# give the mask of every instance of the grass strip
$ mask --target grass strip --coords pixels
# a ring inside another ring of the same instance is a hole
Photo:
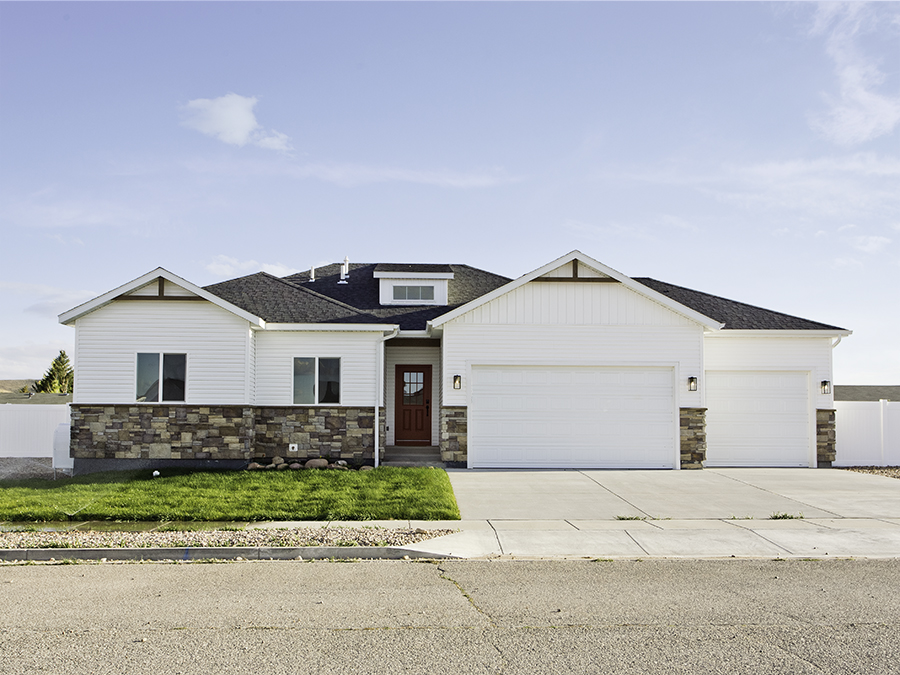
[[[153,478],[150,471],[109,472],[56,480],[0,481],[0,521],[34,521],[99,520],[144,521],[383,520],[396,519],[441,520],[459,520],[459,511],[447,474],[441,469],[381,467],[372,471],[307,470],[270,472],[161,470],[161,476]]]

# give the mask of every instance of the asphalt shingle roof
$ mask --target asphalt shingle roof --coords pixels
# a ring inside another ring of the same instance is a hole
[[[845,330],[837,327],[793,316],[663,282],[655,279],[635,276],[634,280],[702,314],[725,324],[723,329],[742,330]]]
[[[892,401],[900,401],[900,386],[892,385],[834,385],[834,401],[878,401],[882,399],[886,399]]]
[[[316,268],[314,282],[307,271],[281,278],[262,272],[208,286],[206,290],[268,322],[281,323],[374,323],[397,324],[404,330],[424,330],[429,321],[509,283],[509,278],[465,265],[369,263],[350,263],[347,283],[339,283],[342,264],[336,263]],[[726,330],[844,330],[837,327],[773,311],[645,277],[634,280],[700,313],[724,324]],[[384,306],[380,304],[380,280],[374,277],[374,271],[399,272],[453,273],[453,279],[448,281],[448,306]]]

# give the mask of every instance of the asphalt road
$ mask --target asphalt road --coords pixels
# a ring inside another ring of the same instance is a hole
[[[900,560],[740,560],[357,562],[245,562],[222,564],[101,564],[0,566],[0,673],[33,673],[451,673],[900,673]]]

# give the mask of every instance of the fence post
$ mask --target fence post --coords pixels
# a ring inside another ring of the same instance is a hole
[[[880,448],[881,466],[886,466],[885,455],[885,440],[886,411],[888,400],[886,399],[880,399],[879,404],[880,404],[879,408],[880,432]]]

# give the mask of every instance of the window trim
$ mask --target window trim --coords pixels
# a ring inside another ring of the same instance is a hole
[[[291,381],[291,390],[290,405],[300,407],[321,407],[342,406],[343,394],[343,358],[339,356],[328,355],[314,356],[294,355],[291,359],[290,365]],[[313,359],[314,363],[313,384],[313,403],[295,403],[296,394],[295,383],[293,373],[296,359]],[[320,359],[333,359],[338,361],[338,401],[331,403],[319,402]]]
[[[134,361],[134,380],[133,384],[134,402],[139,405],[182,404],[186,403],[188,399],[188,388],[190,364],[190,359],[187,351],[182,352],[178,351],[144,351],[140,352],[135,352]],[[137,392],[138,378],[138,359],[141,354],[155,355],[159,357],[158,361],[157,388],[157,401],[138,400]],[[164,385],[164,369],[166,356],[183,356],[185,360],[184,385],[184,398],[180,400],[163,399]]]
[[[421,283],[417,284],[409,283],[404,284],[396,284],[392,285],[392,297],[393,301],[398,303],[427,304],[435,304],[436,289],[434,284],[425,284]],[[427,288],[431,290],[431,298],[396,298],[397,291],[401,288],[405,289],[405,294],[408,295],[408,289],[413,288],[418,288],[421,297],[421,290]]]

